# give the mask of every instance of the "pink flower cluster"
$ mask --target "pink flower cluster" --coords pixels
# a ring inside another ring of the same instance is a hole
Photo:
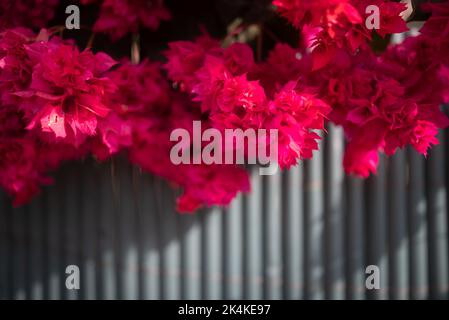
[[[79,49],[72,41],[60,39],[44,29],[37,33],[19,26],[44,24],[51,16],[50,12],[57,1],[50,1],[41,14],[33,13],[39,20],[28,19],[26,24],[15,20],[0,28],[0,185],[13,197],[16,205],[25,203],[38,192],[41,185],[51,183],[49,172],[55,170],[65,161],[78,159],[92,155],[102,162],[122,151],[127,151],[130,162],[182,189],[177,205],[179,211],[192,212],[204,206],[226,205],[240,192],[250,191],[248,172],[239,165],[173,164],[170,158],[170,151],[175,143],[169,140],[172,130],[182,128],[191,133],[193,121],[201,120],[202,129],[278,129],[278,164],[284,169],[312,156],[327,120],[343,127],[348,141],[343,164],[347,172],[365,177],[376,172],[379,151],[391,156],[397,149],[410,145],[425,156],[431,145],[438,143],[436,136],[439,129],[448,126],[449,120],[439,107],[449,101],[449,2],[425,6],[432,14],[418,35],[377,55],[370,49],[373,32],[365,27],[365,7],[374,4],[380,8],[382,20],[377,34],[382,36],[407,29],[400,15],[405,6],[396,2],[380,0],[274,0],[279,12],[301,31],[304,40],[299,49],[278,42],[264,61],[255,61],[251,46],[241,43],[234,43],[224,49],[218,40],[204,35],[193,41],[178,41],[169,43],[164,64],[147,60],[134,64],[125,59],[118,62],[105,53]],[[108,32],[115,41],[128,33],[137,33],[140,27],[155,28],[170,16],[160,0],[144,1],[103,0],[94,31]],[[9,6],[18,12],[26,5],[40,2],[23,0],[0,5],[0,11]],[[186,149],[192,150],[193,145],[184,145]]]
[[[39,184],[50,182],[46,172],[56,169],[62,161],[79,158],[88,152],[88,138],[95,139],[101,129],[97,123],[111,111],[104,103],[105,96],[114,90],[114,83],[101,75],[115,63],[107,54],[94,54],[88,50],[81,52],[72,44],[55,37],[51,37],[44,29],[38,36],[28,29],[7,29],[0,34],[0,134],[1,144],[0,183],[15,199],[16,204],[24,203],[38,191]]]
[[[60,0],[2,0],[0,3],[0,31],[8,28],[19,27],[40,28],[45,27],[48,22],[53,18],[55,9],[59,1]]]
[[[365,44],[370,38],[366,35],[361,43],[352,38],[355,33],[368,35],[360,19],[365,5],[372,4],[372,1],[313,1],[287,1],[279,0],[275,2],[284,16],[305,32],[311,28],[321,28],[320,34],[315,36],[311,54],[304,57],[302,66],[299,62],[295,68],[299,70],[304,83],[319,87],[319,96],[333,108],[328,118],[333,122],[344,127],[348,142],[344,159],[344,167],[347,172],[366,177],[372,172],[376,172],[379,151],[391,155],[399,148],[411,145],[419,152],[425,155],[432,144],[439,143],[436,137],[439,128],[443,128],[449,125],[448,117],[439,109],[441,104],[448,102],[448,57],[449,3],[428,6],[433,12],[432,16],[424,25],[419,36],[408,38],[404,43],[392,46],[380,56],[376,56]],[[377,1],[381,11],[381,29],[376,31],[382,36],[389,33],[403,31],[405,25],[397,19],[403,8],[401,4],[384,1]],[[275,55],[290,54],[289,61],[293,60],[294,54],[290,49],[283,49],[284,53],[271,53]],[[346,9],[339,11],[341,15],[333,15],[334,11],[341,7]],[[345,23],[341,21],[350,21],[348,14],[358,23]],[[340,34],[332,29],[336,26],[342,27]]]
[[[201,119],[201,113],[193,107],[191,102],[184,96],[172,91],[167,81],[161,74],[159,64],[145,60],[137,65],[124,61],[120,67],[108,73],[108,77],[117,85],[117,90],[111,97],[111,104],[114,108],[114,120],[109,123],[122,124],[118,128],[129,128],[130,136],[118,130],[110,130],[108,138],[103,138],[103,145],[114,145],[114,150],[121,147],[128,147],[130,161],[146,171],[168,180],[171,184],[182,188],[183,192],[178,201],[178,210],[182,212],[191,212],[205,205],[226,205],[235,197],[238,192],[249,190],[249,180],[245,170],[233,165],[174,165],[170,158],[170,151],[174,143],[170,141],[170,134],[174,129],[181,128],[192,130],[192,121]],[[106,150],[105,154],[109,155],[111,150]]]
[[[198,103],[198,107],[203,115],[207,115],[210,125],[218,129],[277,129],[279,138],[278,145],[278,162],[281,168],[287,168],[298,163],[298,160],[312,158],[312,151],[317,149],[317,141],[320,137],[314,130],[323,130],[325,117],[330,111],[330,107],[313,94],[313,88],[305,88],[293,80],[280,84],[276,91],[269,85],[265,88],[261,80],[267,78],[269,70],[255,63],[251,49],[247,44],[236,43],[225,49],[221,48],[218,42],[206,36],[198,38],[195,42],[182,41],[170,43],[170,49],[166,52],[167,60],[166,67],[169,78],[177,84],[181,89],[191,95],[193,102]]]
[[[367,49],[369,42],[372,38],[372,30],[367,30],[365,22],[367,17],[366,8],[373,5],[380,9],[380,28],[374,32],[383,37],[388,34],[404,32],[407,28],[404,20],[400,17],[400,13],[406,9],[405,4],[395,2],[387,0],[316,0],[312,1],[304,0],[274,0],[273,4],[277,6],[280,14],[287,18],[293,25],[301,30],[306,45],[312,50],[313,60],[313,68],[318,69],[330,63],[337,57],[341,59],[355,53],[359,49]]]
[[[39,185],[52,182],[47,173],[57,168],[63,161],[78,159],[90,154],[102,161],[124,149],[128,149],[131,161],[146,170],[169,180],[172,184],[182,187],[184,191],[178,202],[178,210],[191,212],[204,205],[227,205],[238,192],[250,190],[246,171],[235,166],[176,166],[171,163],[169,155],[172,144],[169,137],[172,130],[181,127],[190,128],[193,120],[201,119],[201,112],[192,112],[192,106],[188,99],[172,91],[167,80],[162,75],[160,65],[145,60],[136,66],[125,60],[119,64],[104,53],[93,54],[90,50],[81,51],[72,43],[50,36],[44,29],[38,36],[28,29],[11,29],[0,33],[0,185],[15,198],[15,205],[23,204],[39,191]]]

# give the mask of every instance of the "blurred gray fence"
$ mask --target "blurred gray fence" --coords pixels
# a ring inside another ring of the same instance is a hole
[[[405,299],[448,298],[448,200],[447,139],[441,134],[442,143],[433,149],[427,160],[408,149],[387,160],[382,157],[378,175],[365,181],[345,176],[342,171],[343,138],[341,130],[332,127],[314,158],[283,174],[261,177],[256,170],[252,175],[252,192],[235,200],[229,208],[205,210],[195,215],[180,215],[174,212],[175,195],[165,183],[140,172],[123,161],[99,165],[90,161],[64,167],[57,176],[55,185],[49,187],[28,206],[13,210],[5,198],[1,201],[0,226],[0,299],[190,299]],[[65,267],[73,264],[78,265],[81,271],[81,290],[68,290],[65,286]],[[372,264],[378,265],[381,271],[381,290],[365,289],[365,267]]]

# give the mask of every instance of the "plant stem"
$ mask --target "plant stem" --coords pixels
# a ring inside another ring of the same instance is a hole
[[[133,34],[131,48],[131,63],[136,64],[138,64],[140,61],[140,38],[139,34]]]

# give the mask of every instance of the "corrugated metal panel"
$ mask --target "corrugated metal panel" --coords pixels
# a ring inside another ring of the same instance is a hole
[[[341,130],[330,126],[328,136],[313,160],[302,163],[291,171],[268,177],[260,177],[257,170],[251,169],[252,192],[236,199],[229,208],[205,210],[193,216],[177,214],[174,210],[175,195],[165,183],[140,172],[121,160],[100,165],[90,161],[65,167],[58,175],[55,185],[48,187],[31,205],[13,210],[3,194],[1,201],[0,228],[0,298],[7,299],[160,299],[218,299],[222,298],[275,299],[345,299],[403,299],[448,298],[448,264],[447,177],[446,162],[448,151],[442,134],[443,143],[433,149],[427,161],[412,150],[400,152],[389,160],[382,158],[378,174],[365,181],[343,175],[341,167],[343,136]],[[372,263],[381,268],[381,290],[368,292],[365,288],[365,267]],[[65,289],[65,267],[71,263],[81,268],[81,290],[75,291]]]

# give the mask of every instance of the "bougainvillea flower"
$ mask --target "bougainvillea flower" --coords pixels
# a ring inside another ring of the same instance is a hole
[[[438,130],[449,125],[449,119],[440,109],[441,104],[449,101],[449,3],[424,5],[431,15],[418,36],[388,47],[383,53],[375,53],[371,48],[374,33],[381,37],[407,30],[401,15],[405,4],[384,0],[274,0],[279,12],[302,34],[297,48],[277,43],[264,61],[256,61],[250,44],[236,43],[222,48],[222,41],[204,35],[192,41],[169,42],[163,74],[160,64],[145,60],[135,65],[124,59],[119,65],[105,53],[93,53],[89,50],[79,50],[73,41],[60,39],[44,29],[38,35],[23,26],[37,27],[49,20],[57,1],[51,0],[35,9],[41,0],[3,1],[0,7],[0,62],[0,186],[15,198],[15,204],[24,203],[39,191],[39,185],[50,183],[49,172],[58,168],[65,161],[91,155],[100,160],[105,160],[122,151],[128,151],[129,161],[183,191],[178,200],[178,211],[192,212],[204,206],[227,205],[238,193],[250,190],[248,175],[244,168],[233,164],[174,164],[169,157],[174,143],[169,139],[172,130],[181,128],[192,134],[192,121],[201,121],[202,129],[277,130],[277,163],[284,169],[312,156],[325,132],[325,120],[343,127],[347,142],[343,163],[346,172],[365,177],[376,172],[380,154],[392,155],[400,148],[411,146],[424,155],[437,141]],[[115,40],[144,28],[155,30],[161,22],[171,17],[161,0],[81,0],[81,3],[100,3],[100,13],[93,32],[106,32]],[[378,30],[371,30],[365,23],[368,5],[376,5],[380,11]],[[196,150],[189,140],[182,145],[183,150]],[[13,29],[1,29],[7,26],[18,26]]]
[[[169,42],[169,48],[165,53],[167,61],[164,67],[167,70],[169,79],[180,86],[181,91],[190,92],[192,88],[196,83],[196,78],[195,74],[203,65],[206,57],[206,53],[211,56],[219,56],[222,54],[222,50],[218,41],[207,36],[197,37],[196,42],[186,41]]]
[[[168,59],[166,66],[173,81],[188,83],[184,87],[189,89],[193,101],[199,103],[201,112],[209,116],[212,126],[221,130],[228,129],[274,129],[279,130],[278,161],[281,168],[287,168],[297,163],[299,159],[310,158],[318,146],[316,140],[321,137],[312,130],[322,130],[324,126],[324,119],[331,109],[327,104],[310,93],[314,89],[297,86],[297,81],[288,78],[298,78],[298,74],[294,74],[294,70],[300,70],[304,68],[290,47],[276,47],[276,51],[287,51],[283,56],[288,56],[288,61],[293,61],[292,70],[285,70],[276,86],[268,85],[269,95],[259,81],[259,77],[266,83],[270,83],[270,77],[276,78],[276,63],[280,63],[276,52],[272,54],[269,62],[261,66],[255,65],[246,45],[236,44],[224,49],[219,50],[213,45],[208,50],[198,45],[198,41],[191,43],[182,43],[182,48],[189,48],[189,52],[197,52],[195,61],[186,68],[179,68],[186,63],[179,54],[181,43],[175,43],[167,53]],[[178,70],[188,70],[188,72],[174,72]],[[301,87],[302,93],[295,91]]]
[[[171,19],[171,15],[164,5],[162,0],[103,0],[100,9],[100,15],[93,28],[94,32],[103,32],[108,34],[114,42],[129,33],[136,34],[141,27],[156,30],[159,26],[161,21],[166,21]],[[100,2],[95,0],[85,0],[81,3],[85,3]]]
[[[54,145],[49,145],[40,140],[38,136],[32,132],[26,130],[22,113],[12,106],[3,106],[0,107],[0,186],[9,194],[14,198],[14,205],[20,205],[29,202],[33,196],[39,192],[40,185],[49,183],[53,180],[47,175],[48,171],[54,170],[58,168],[62,161],[74,159],[85,155],[85,150],[76,150],[67,145],[60,144]]]
[[[162,76],[160,64],[145,60],[138,64],[132,64],[126,59],[121,62],[119,67],[111,71],[107,72],[106,76],[113,82],[116,87],[116,91],[107,97],[107,104],[112,108],[111,112],[104,118],[99,119],[98,124],[98,137],[94,139],[92,144],[93,152],[98,160],[105,160],[118,152],[131,146],[133,142],[133,136],[135,131],[139,132],[143,128],[147,128],[152,119],[160,117],[166,113],[170,104],[170,95],[169,86],[167,80]]]
[[[0,137],[0,184],[5,190],[9,194],[14,198],[14,204],[19,205],[27,202],[33,196],[37,193],[41,184],[49,182],[48,178],[41,174],[36,168],[37,149],[36,140],[24,138],[10,138],[5,139]]]
[[[298,160],[308,159],[312,157],[312,152],[318,149],[317,141],[321,137],[313,130],[324,130],[324,119],[330,111],[330,107],[321,100],[306,94],[298,94],[295,89],[297,83],[293,82],[289,82],[275,97],[269,107],[271,115],[267,119],[269,128],[279,128],[279,165],[283,168],[289,168],[293,165],[297,164]]]
[[[2,0],[0,3],[0,31],[9,28],[20,27],[41,28],[45,27],[47,22],[53,18],[56,7],[60,0]]]
[[[178,199],[178,212],[193,212],[204,206],[223,205],[228,205],[233,198],[240,192],[249,192],[249,178],[247,173],[244,169],[234,165],[183,165],[174,165],[170,158],[170,150],[174,143],[169,138],[173,129],[180,128],[191,130],[193,120],[199,120],[201,116],[197,109],[193,113],[191,103],[186,98],[174,95],[174,99],[167,109],[165,114],[156,121],[137,120],[134,130],[134,141],[129,151],[130,161],[144,170],[163,178],[173,185],[183,190],[182,194]],[[230,175],[234,179],[229,179]]]
[[[403,32],[407,30],[405,22],[400,15],[406,8],[405,4],[382,0],[320,0],[316,1],[296,0],[276,0],[272,3],[277,6],[280,14],[287,18],[294,26],[301,30],[305,45],[312,50],[313,63],[314,69],[319,69],[334,61],[344,53],[351,55],[355,54],[358,49],[367,49],[373,31],[383,37],[388,34]],[[374,30],[367,29],[365,22],[366,17],[366,7],[373,5],[379,7],[379,28]]]
[[[26,49],[26,45],[32,43],[37,36],[30,30],[22,28],[15,28],[6,30],[0,34],[0,81],[1,103],[5,105],[15,104],[19,101],[13,93],[27,89],[31,81],[33,64],[29,58]]]
[[[268,58],[263,62],[257,65],[256,69],[250,74],[250,78],[260,79],[260,83],[264,87],[268,97],[273,97],[275,93],[282,89],[289,81],[299,81],[307,75],[307,70],[310,69],[310,60],[308,56],[303,57],[299,49],[295,49],[284,43],[278,43],[269,53]]]
[[[96,134],[98,119],[106,117],[111,109],[104,103],[109,94],[114,93],[115,86],[109,79],[101,76],[115,63],[108,55],[99,53],[95,55],[88,50],[81,52],[75,47],[68,45],[62,44],[60,45],[49,45],[36,64],[33,69],[32,79],[29,90],[18,93],[26,102],[22,107],[27,115],[32,114],[28,129],[39,128],[44,132],[51,133],[57,138],[65,139],[68,143],[78,146],[88,137]],[[33,99],[31,104],[28,100]]]

